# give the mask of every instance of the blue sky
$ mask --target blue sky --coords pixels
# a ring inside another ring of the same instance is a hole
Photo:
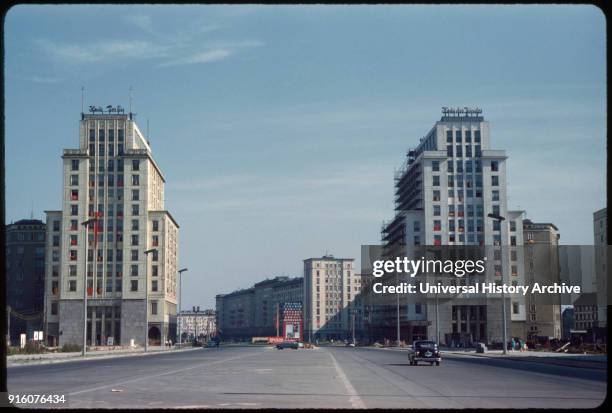
[[[360,245],[379,243],[381,222],[393,217],[393,170],[402,164],[406,151],[439,120],[441,106],[480,106],[491,126],[493,148],[507,150],[509,207],[525,209],[530,219],[557,224],[564,244],[593,243],[592,212],[605,206],[605,71],[605,16],[593,6],[32,6],[12,7],[5,18],[6,192],[8,222],[61,207],[61,150],[78,146],[78,122],[81,105],[81,86],[86,86],[86,105],[128,104],[129,87],[133,86],[133,107],[143,132],[148,118],[153,153],[166,176],[166,205],[181,225],[179,253],[181,264],[190,268],[183,281],[184,306],[214,306],[214,296],[277,275],[301,276],[303,259],[326,253],[359,259]]]

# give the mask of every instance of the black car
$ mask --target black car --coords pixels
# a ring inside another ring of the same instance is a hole
[[[297,349],[299,348],[299,345],[297,341],[284,341],[282,342],[277,344],[276,347],[277,349],[281,350],[286,348]]]
[[[417,365],[419,361],[428,362],[432,365],[435,363],[439,367],[441,360],[441,354],[435,341],[422,340],[420,341],[415,341],[410,349],[409,348],[408,354],[409,362],[411,366]]]

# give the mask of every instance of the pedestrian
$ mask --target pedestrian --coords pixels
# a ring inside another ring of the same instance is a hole
[[[515,339],[516,338],[512,337],[511,344],[511,351],[514,352],[516,345]]]
[[[527,351],[528,350],[528,346],[526,342],[524,342],[524,351]]]
[[[521,339],[519,339],[519,346],[520,352],[523,352],[524,351],[524,347],[523,340]]]

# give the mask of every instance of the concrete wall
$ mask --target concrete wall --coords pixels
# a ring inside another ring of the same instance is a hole
[[[84,329],[83,320],[83,300],[60,300],[59,305],[59,314],[61,315],[59,327],[60,332],[59,341],[59,346],[63,346],[69,344],[82,346],[83,340],[83,333]]]
[[[122,300],[121,315],[121,345],[129,345],[131,339],[134,339],[134,343],[141,346],[144,346],[145,341],[145,329],[144,325],[145,315],[145,309],[144,300]]]

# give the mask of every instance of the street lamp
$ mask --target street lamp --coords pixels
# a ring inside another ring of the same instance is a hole
[[[97,218],[91,218],[81,223],[81,224],[85,229],[85,255],[84,282],[83,286],[84,292],[83,297],[84,303],[83,318],[84,322],[83,331],[83,336],[82,355],[85,356],[86,355],[87,335],[87,286],[88,282],[87,278],[88,262],[88,246],[89,242],[88,237],[88,232],[90,224],[97,222]]]
[[[145,274],[145,309],[145,332],[144,351],[147,352],[148,350],[148,310],[149,312],[148,303],[148,255],[151,253],[157,253],[158,250],[154,248],[143,251],[146,257]]]
[[[502,296],[501,295],[502,303],[502,309],[503,337],[502,354],[507,355],[507,331],[506,312],[506,308],[504,288],[502,288]],[[503,251],[501,239],[499,244],[500,248],[500,255],[501,267],[500,265],[501,274],[500,272],[501,277],[502,287],[504,283],[504,273],[503,268],[504,264],[503,257]],[[490,213],[486,216],[500,223],[500,232],[501,230],[501,222],[505,220],[505,217],[497,214]]]
[[[180,328],[182,323],[180,315],[181,311],[182,289],[182,273],[189,270],[187,269],[189,268],[183,268],[178,271],[179,275],[179,298],[178,307],[177,318],[178,340],[178,344],[179,350],[181,347],[182,335],[181,328]]]

